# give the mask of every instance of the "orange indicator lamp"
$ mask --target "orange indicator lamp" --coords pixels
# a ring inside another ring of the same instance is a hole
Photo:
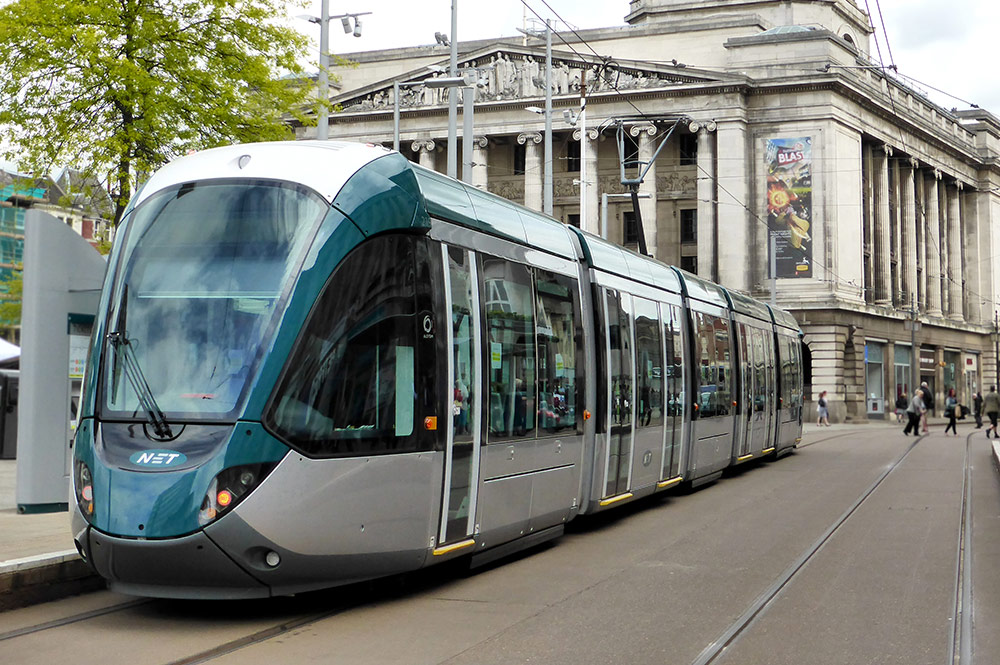
[[[228,507],[232,503],[233,497],[232,493],[227,490],[221,490],[217,495],[217,502],[219,506],[223,508]]]

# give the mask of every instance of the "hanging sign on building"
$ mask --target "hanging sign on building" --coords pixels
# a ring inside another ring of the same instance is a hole
[[[776,274],[777,278],[812,278],[812,241],[810,231],[812,222],[811,137],[770,139],[766,139],[765,163],[767,178],[767,204],[769,232],[774,240]]]

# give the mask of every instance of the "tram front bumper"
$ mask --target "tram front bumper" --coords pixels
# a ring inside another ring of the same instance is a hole
[[[86,557],[98,574],[108,580],[112,590],[131,595],[170,598],[194,598],[233,599],[267,597],[271,595],[270,589],[242,569],[202,532],[182,537],[162,540],[145,540],[117,538],[88,527],[86,538],[77,541],[86,543]]]

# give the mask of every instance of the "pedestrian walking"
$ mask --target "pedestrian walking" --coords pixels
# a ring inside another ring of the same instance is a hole
[[[921,383],[920,389],[922,393],[923,410],[921,418],[922,424],[922,432],[926,434],[929,430],[927,421],[927,417],[928,412],[932,411],[934,407],[933,394],[927,382],[926,381]]]
[[[828,408],[828,403],[826,399],[827,391],[821,391],[817,404],[818,413],[817,426],[830,426]]]
[[[981,429],[983,425],[982,413],[983,401],[983,397],[980,390],[979,392],[978,389],[973,398],[973,411],[976,424],[976,429]]]
[[[990,426],[987,430],[987,439],[992,431],[994,437],[998,437],[997,430],[998,417],[1000,417],[1000,395],[996,391],[996,385],[990,387],[990,392],[984,397],[983,404],[983,408],[990,421]]]
[[[956,421],[958,406],[958,402],[956,397],[955,388],[950,388],[945,403],[945,415],[948,419],[948,423],[945,430],[945,436],[950,429],[957,438],[957,428]]]
[[[905,392],[900,392],[899,396],[896,398],[895,407],[895,411],[897,419],[897,423],[902,422],[904,417],[906,417],[906,411],[908,407],[908,401]]]
[[[903,432],[907,436],[912,431],[915,437],[920,435],[920,421],[925,409],[922,399],[923,392],[918,389],[915,393],[906,411],[908,419],[907,425]]]

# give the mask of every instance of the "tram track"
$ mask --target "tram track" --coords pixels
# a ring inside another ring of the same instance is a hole
[[[79,613],[1,633],[0,634],[0,642],[22,637],[85,621],[115,613],[151,603],[153,599],[138,599],[131,601]]]
[[[784,570],[775,581],[756,598],[740,616],[693,660],[691,665],[709,665],[717,661],[727,649],[737,642],[769,608],[795,578],[825,547],[835,534],[875,492],[889,476],[927,435],[922,435],[910,444],[858,498],[826,530],[823,534]],[[960,545],[971,559],[971,547],[966,547],[960,535]],[[849,432],[807,444],[813,445],[822,441],[846,436]],[[948,665],[971,665],[971,661],[956,661]],[[964,598],[962,594],[956,593],[957,602],[961,603]],[[968,476],[968,450],[966,455],[966,475]],[[964,588],[967,584],[960,582],[957,587]],[[971,634],[971,616],[968,630]],[[961,651],[964,647],[958,645],[957,649]],[[968,493],[964,502],[968,503]],[[963,535],[965,521],[963,516]],[[971,638],[967,641],[971,646]]]
[[[954,627],[950,639],[950,654],[949,665],[971,665],[973,644],[972,633],[974,619],[973,614],[974,606],[972,600],[972,480],[971,443],[975,432],[967,434],[964,463],[963,494],[956,562]]]

